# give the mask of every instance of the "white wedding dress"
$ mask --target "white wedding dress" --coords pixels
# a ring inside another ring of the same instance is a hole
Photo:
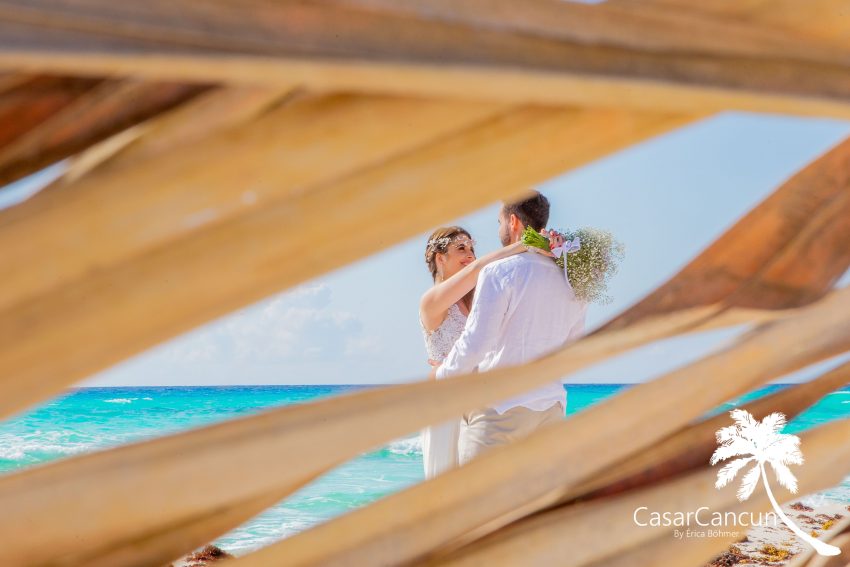
[[[430,479],[441,473],[458,466],[458,442],[460,418],[425,428],[422,432],[423,459],[426,479]],[[457,304],[453,304],[449,309],[443,322],[436,330],[429,332],[422,327],[429,359],[436,361],[441,361],[445,359],[464,330],[467,317],[461,311]]]

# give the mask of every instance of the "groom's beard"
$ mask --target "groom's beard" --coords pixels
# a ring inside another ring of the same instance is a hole
[[[499,233],[500,241],[503,246],[506,246],[512,243],[510,232],[504,228],[500,226]]]

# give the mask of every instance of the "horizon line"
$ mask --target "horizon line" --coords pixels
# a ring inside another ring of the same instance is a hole
[[[112,385],[90,386],[75,386],[67,390],[100,389],[127,388],[215,388],[250,387],[260,388],[265,387],[373,387],[399,386],[416,382],[405,382],[401,383],[381,383],[361,384],[357,383],[347,384],[326,383],[320,384],[181,384],[159,385]],[[562,383],[563,386],[581,386],[588,385],[597,386],[601,385],[612,386],[626,386],[643,384],[651,382],[596,382]],[[761,386],[786,386],[797,385],[802,382],[786,382],[782,383],[768,383]]]

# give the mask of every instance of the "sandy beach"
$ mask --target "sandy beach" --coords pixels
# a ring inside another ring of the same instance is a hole
[[[706,567],[730,567],[738,565],[757,565],[774,567],[793,566],[813,556],[813,550],[799,539],[784,524],[780,523],[776,526],[770,525],[755,527],[748,531],[746,537],[730,546],[728,550],[714,558]],[[785,514],[814,537],[831,537],[850,530],[850,505],[835,503],[808,505],[801,501],[796,501],[782,506]],[[203,548],[179,559],[167,567],[202,567],[234,557],[215,545],[208,545]]]
[[[776,526],[769,525],[752,528],[747,534],[746,538],[734,544],[725,552],[714,559],[707,567],[727,567],[737,565],[762,565],[778,567],[788,565],[810,552],[811,548],[794,535],[783,523]],[[809,506],[802,501],[795,501],[783,506],[784,513],[802,529],[814,537],[834,536],[850,527],[850,506],[837,503],[827,503]]]

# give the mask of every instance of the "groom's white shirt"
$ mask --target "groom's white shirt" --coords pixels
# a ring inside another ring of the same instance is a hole
[[[512,256],[492,263],[484,267],[479,274],[474,301],[464,330],[447,357],[437,371],[438,379],[469,373],[476,369],[482,373],[496,368],[520,365],[538,358],[580,337],[584,331],[586,304],[578,301],[565,277],[563,270],[557,267],[551,258],[535,253],[530,252]],[[536,411],[544,410],[559,402],[566,406],[566,393],[559,381],[491,406],[500,414],[513,407],[523,406]]]

